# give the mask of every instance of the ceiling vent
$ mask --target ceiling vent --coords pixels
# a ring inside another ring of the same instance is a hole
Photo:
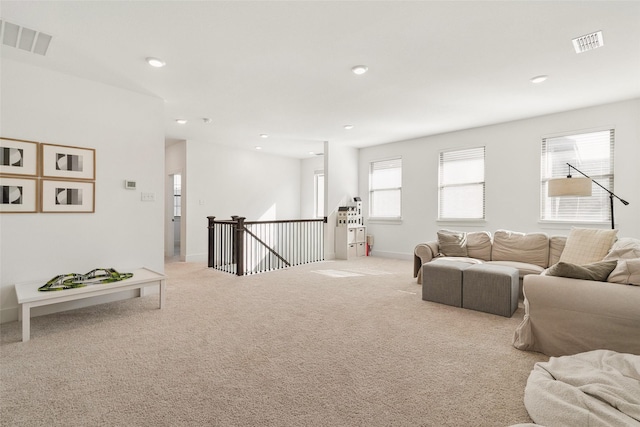
[[[572,40],[574,48],[577,54],[581,53],[601,47],[604,44],[603,39],[602,31],[599,31],[579,37]]]
[[[0,20],[0,32],[2,39],[2,44],[8,46],[18,48],[22,50],[37,54],[44,56],[47,53],[52,37],[53,36],[40,32],[5,21]]]

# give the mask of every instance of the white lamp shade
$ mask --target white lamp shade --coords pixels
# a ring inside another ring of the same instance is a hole
[[[569,196],[592,196],[592,179],[579,177],[577,178],[560,178],[550,179],[548,182],[548,197]]]

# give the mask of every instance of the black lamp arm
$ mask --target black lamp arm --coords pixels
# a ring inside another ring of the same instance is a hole
[[[571,168],[575,169],[578,172],[584,176],[592,180],[593,184],[594,183],[609,193],[610,197],[612,198],[614,197],[621,201],[624,205],[628,205],[630,203],[616,195],[612,192],[590,177],[575,167],[568,163],[566,163],[569,167],[569,178],[570,176],[570,172]]]

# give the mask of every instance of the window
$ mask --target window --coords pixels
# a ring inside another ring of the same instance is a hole
[[[477,147],[468,149],[440,152],[439,163],[439,220],[454,220],[485,219],[485,147]]]
[[[402,158],[396,158],[394,159],[371,162],[370,167],[370,174],[369,178],[370,190],[369,216],[373,218],[392,218],[399,219],[401,215],[402,168]]]
[[[316,218],[324,218],[324,175],[323,171],[316,171],[314,175],[315,197],[315,210],[314,210]]]
[[[592,185],[592,197],[547,197],[547,181],[552,178],[566,177],[569,172],[569,163],[612,192],[614,180],[613,171],[614,129],[608,129],[600,131],[547,138],[542,139],[541,162],[541,220],[576,222],[610,222],[610,215],[608,193],[596,185]],[[571,168],[571,176],[582,177],[580,173]]]
[[[173,176],[173,192],[174,210],[173,208],[174,213],[174,217],[181,217],[181,175],[177,174]]]

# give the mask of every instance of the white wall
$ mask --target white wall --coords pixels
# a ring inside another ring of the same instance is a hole
[[[229,219],[233,215],[244,216],[249,220],[300,219],[300,184],[301,164],[300,160],[245,150],[240,150],[208,142],[186,141],[186,183],[183,175],[183,202],[186,206],[186,218],[182,218],[186,228],[186,261],[207,262],[207,216],[214,216],[219,219]]]
[[[551,234],[567,235],[572,225],[539,223],[539,192],[541,137],[571,131],[578,132],[611,125],[616,128],[615,153],[615,193],[630,203],[627,207],[615,200],[615,217],[620,236],[640,237],[640,155],[640,99],[621,102],[512,122],[361,149],[359,159],[360,192],[366,212],[368,208],[368,168],[371,161],[402,155],[403,161],[402,223],[392,224],[367,222],[369,234],[373,234],[375,240],[373,255],[406,258],[410,258],[417,243],[434,239],[438,229],[447,228],[467,231],[507,229],[524,232],[541,231]],[[486,221],[467,223],[438,222],[438,154],[440,150],[473,147],[486,146]],[[595,227],[608,228],[607,223]]]
[[[325,229],[325,259],[331,259],[335,258],[335,229],[337,218],[337,211],[338,207],[353,203],[353,197],[358,196],[358,150],[354,148],[344,146],[338,143],[330,142],[325,142],[324,154],[325,152],[325,163],[324,167],[325,173],[325,214],[327,217],[327,223]]]
[[[164,167],[163,104],[162,100],[16,62],[3,57],[1,67],[1,133],[4,137],[96,149],[96,185],[95,214],[0,214],[0,321],[17,320],[17,304],[13,284],[20,282],[47,279],[62,273],[85,273],[95,268],[112,267],[124,272],[143,266],[163,272],[163,227]],[[137,180],[138,189],[134,191],[124,189],[124,179]],[[140,192],[155,193],[156,202],[142,202]],[[73,304],[55,309],[80,305]]]
[[[302,219],[307,219],[315,218],[315,171],[324,171],[324,156],[315,156],[301,161],[301,169],[300,180],[301,190],[300,201],[301,205],[300,210]]]

